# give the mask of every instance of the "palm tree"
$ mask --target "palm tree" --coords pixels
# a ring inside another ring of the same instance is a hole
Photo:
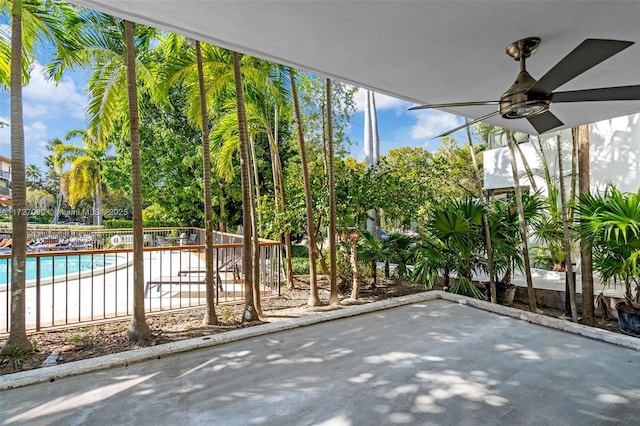
[[[57,224],[59,221],[59,217],[62,200],[62,171],[64,163],[64,159],[57,149],[58,146],[64,145],[63,141],[57,138],[53,138],[47,144],[47,150],[52,153],[47,157],[50,162],[50,167],[52,167],[58,181],[58,191],[56,195],[56,205],[52,221],[52,224]]]
[[[489,298],[492,303],[497,303],[497,298],[495,278],[493,245],[492,244],[490,227],[486,212],[483,216],[483,224],[485,236],[485,242],[486,246],[489,280]],[[480,198],[484,198],[483,189],[483,184],[479,168],[470,128],[468,125],[466,129],[470,153],[471,156],[478,194]],[[467,118],[464,122],[468,123]],[[489,127],[484,125],[485,129]]]
[[[145,319],[144,302],[144,273],[143,240],[142,201],[139,122],[137,97],[136,58],[134,43],[134,23],[126,19],[125,23],[127,94],[129,105],[129,119],[131,146],[132,192],[133,238],[133,267],[134,271],[133,294],[133,314],[128,334],[131,341],[145,341],[150,337],[151,333]]]
[[[239,54],[235,52],[232,53],[237,107],[239,140],[241,159],[241,172],[243,207],[243,227],[244,231],[243,240],[243,261],[245,304],[243,316],[243,321],[253,321],[258,319],[258,315],[255,307],[253,293],[253,260],[252,251],[253,247],[252,240],[253,233],[256,231],[252,226],[252,208],[253,204],[251,200],[253,193],[251,190],[251,177],[249,151],[248,143],[249,144],[245,111],[244,102],[244,96],[240,63]]]
[[[198,77],[199,97],[201,120],[203,151],[204,198],[205,222],[205,241],[206,293],[207,308],[203,322],[206,325],[216,325],[218,321],[215,311],[214,296],[214,260],[213,237],[213,219],[211,177],[211,165],[209,139],[208,118],[202,61],[201,45],[199,41],[195,41],[195,46],[197,61]]]
[[[561,211],[563,239],[563,248],[566,254],[566,271],[565,271],[569,293],[571,316],[573,323],[578,321],[576,302],[576,291],[573,272],[571,267],[572,263],[571,252],[571,243],[569,233],[569,228],[565,186],[565,182],[563,168],[563,164],[561,144],[561,136],[557,134],[558,167],[560,192]]]
[[[307,162],[303,126],[295,78],[295,72],[289,67],[290,82],[294,104],[294,109],[297,126],[298,138],[304,185],[306,206],[307,232],[309,251],[309,259],[310,273],[309,277],[310,287],[310,295],[308,303],[309,306],[318,306],[321,304],[318,293],[315,254],[315,249],[316,245],[315,238],[315,226],[313,214],[313,202],[311,192],[311,186]]]
[[[25,177],[30,180],[27,184],[31,189],[37,187],[41,180],[42,174],[39,168],[34,164],[28,164],[25,170]]]
[[[88,120],[87,135],[97,147],[106,147],[108,138],[118,129],[122,130],[121,138],[126,139],[130,127],[128,121],[130,119],[129,110],[127,71],[127,56],[125,26],[121,20],[98,12],[86,10],[82,16],[83,30],[76,35],[82,46],[76,54],[83,65],[90,67],[92,71],[88,85],[89,102],[86,110]],[[140,25],[134,26],[135,37],[134,44],[135,48],[134,57],[137,83],[155,101],[160,103],[165,100],[161,87],[157,84],[153,67],[158,64],[149,53],[150,46],[156,35],[156,29]]]
[[[336,228],[337,230],[336,212],[335,170],[334,158],[333,123],[332,114],[332,80],[328,78],[326,83],[327,89],[327,137],[328,151],[327,168],[329,191],[329,228],[328,232],[330,261],[330,292],[329,305],[339,305],[338,292],[337,275]]]
[[[510,156],[515,196],[516,198],[521,237],[522,251],[523,251],[525,275],[527,284],[528,298],[529,307],[532,312],[536,312],[537,310],[535,294],[532,279],[527,237],[526,223],[519,181],[515,156],[515,141],[511,132],[507,132],[507,139]]]
[[[15,0],[11,10],[12,21],[11,56],[11,77],[10,81],[11,97],[11,144],[12,166],[12,199],[14,211],[19,213],[26,210],[26,192],[24,138],[24,130],[22,106],[22,25],[23,9],[21,0]],[[26,238],[27,216],[23,214],[12,214],[12,236],[13,240],[12,251],[11,286],[11,316],[10,335],[1,351],[2,354],[9,354],[16,351],[27,352],[32,351],[32,346],[26,334],[25,321],[25,290]]]
[[[35,60],[34,54],[36,42],[43,37],[51,41],[56,45],[54,64],[49,67],[50,77],[59,78],[57,65],[73,58],[75,49],[64,26],[65,18],[74,13],[70,7],[56,2],[27,1],[17,0],[0,0],[0,10],[11,16],[11,38],[10,47],[0,41],[0,71],[0,85],[10,88],[11,153],[12,159],[12,197],[14,213],[26,212],[26,188],[22,91],[22,86],[27,80],[31,63]],[[26,334],[25,321],[25,277],[27,217],[23,214],[12,214],[12,235],[13,239],[11,281],[11,314],[10,335],[0,351],[2,354],[31,351],[33,348]]]
[[[593,302],[594,296],[593,269],[593,257],[591,243],[586,239],[581,239],[580,244],[582,299],[582,313],[583,323],[589,325],[593,325],[594,321],[594,306]],[[590,194],[589,133],[589,125],[583,125],[578,127],[578,181],[580,196],[589,196]]]
[[[54,155],[58,157],[63,164],[67,163],[71,164],[71,169],[64,174],[62,181],[66,190],[69,203],[73,206],[82,199],[91,198],[93,205],[92,213],[93,219],[93,225],[102,226],[103,199],[102,165],[106,158],[106,148],[102,147],[93,140],[85,130],[77,129],[68,132],[65,137],[67,141],[80,136],[85,146],[79,146],[71,144],[56,144]]]

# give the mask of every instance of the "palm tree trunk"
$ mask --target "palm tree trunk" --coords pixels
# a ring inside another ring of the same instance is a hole
[[[1,354],[8,354],[33,351],[33,347],[26,334],[25,315],[25,300],[26,240],[27,223],[26,208],[26,192],[24,130],[22,96],[22,0],[14,0],[12,7],[11,48],[10,103],[12,174],[12,196],[13,204],[12,227],[12,235],[13,241],[12,250],[11,285],[11,309],[10,332],[9,337],[0,351]]]
[[[241,175],[243,207],[243,257],[244,291],[245,303],[243,315],[243,321],[253,321],[258,320],[258,316],[255,305],[253,294],[253,273],[252,238],[255,231],[252,226],[252,217],[251,213],[252,203],[251,198],[253,194],[251,190],[251,181],[249,147],[245,108],[244,103],[244,95],[242,83],[242,77],[238,53],[232,52],[233,62],[237,109],[239,132],[239,139],[241,162]]]
[[[523,206],[515,155],[515,142],[510,131],[507,131],[507,139],[510,155],[515,194],[517,206],[522,244],[525,272],[527,287],[529,308],[533,312],[537,311],[535,292],[532,281],[530,260],[529,255],[527,236],[526,225]]]
[[[572,322],[578,322],[577,312],[575,283],[573,277],[571,250],[566,198],[565,193],[565,182],[563,168],[563,164],[561,144],[561,138],[559,134],[557,138],[558,164],[559,176],[560,196],[562,216],[563,238],[563,248],[566,253],[566,263],[567,267],[565,269],[566,278],[568,282]]]
[[[530,183],[532,189],[534,193],[538,192],[538,188],[536,182],[535,183],[535,178],[527,159],[524,153],[519,144],[515,144],[515,145],[518,150],[521,159],[523,163],[524,168]]]
[[[570,202],[570,205],[575,205],[575,201],[577,197],[578,163],[578,144],[579,132],[578,128],[572,128],[572,139],[571,162],[571,182],[569,198]],[[569,221],[572,222],[574,217],[575,209],[571,208],[569,211]]]
[[[58,192],[56,202],[56,207],[54,213],[54,217],[52,221],[53,224],[58,224],[59,222],[59,217],[62,201],[62,195],[63,191],[62,182],[62,175],[61,177],[62,170],[59,170],[58,173],[59,184],[58,188]]]
[[[198,75],[200,106],[203,152],[204,201],[205,229],[205,271],[206,305],[205,314],[203,320],[203,325],[218,325],[218,319],[215,310],[215,270],[214,247],[212,195],[210,147],[208,121],[208,117],[202,59],[201,46],[200,42],[196,40],[195,45]]]
[[[282,169],[278,147],[278,110],[277,105],[274,108],[274,127],[273,138],[269,140],[272,159],[272,165],[274,185],[274,189],[276,196],[277,209],[281,214],[285,222],[283,231],[286,251],[286,258],[287,265],[286,269],[287,275],[287,288],[291,290],[295,288],[294,283],[291,253],[292,244],[288,221],[285,216],[286,210],[286,197],[284,189],[284,182]]]
[[[309,277],[310,289],[310,296],[308,302],[308,306],[318,306],[321,304],[318,293],[315,254],[315,236],[313,214],[313,202],[311,192],[310,181],[307,162],[302,120],[294,74],[293,70],[289,67],[289,72],[296,119],[301,160],[303,173],[303,177],[305,192],[306,208],[307,230],[309,249],[309,265],[310,273]]]
[[[257,223],[261,222],[260,221],[259,210],[260,194],[260,190],[258,169],[257,160],[255,150],[255,142],[252,136],[249,136],[249,141],[251,158],[253,170],[253,184],[255,193],[254,202],[254,210],[258,213],[257,219]]]
[[[538,145],[540,150],[540,154],[542,161],[545,179],[546,184],[547,188],[551,188],[553,185],[553,183],[551,175],[549,168],[549,164],[546,158],[546,155],[543,148],[541,139],[538,135]]]
[[[350,263],[352,271],[352,284],[351,299],[356,300],[359,298],[360,280],[360,276],[358,267],[357,262],[357,238],[352,238],[352,235],[346,235],[349,240],[350,250]]]
[[[331,79],[327,79],[327,128],[328,150],[328,174],[329,196],[329,224],[328,231],[330,264],[330,292],[329,305],[339,305],[337,277],[337,263],[336,230],[337,226],[336,221],[336,203],[335,180],[334,155],[332,116],[332,83]]]
[[[129,106],[131,150],[132,188],[133,243],[133,313],[129,331],[129,339],[133,341],[143,341],[148,339],[151,333],[145,319],[144,300],[144,268],[142,208],[141,168],[140,147],[139,122],[137,96],[137,85],[135,66],[134,34],[132,21],[125,20],[125,27],[127,63],[127,90]]]
[[[102,224],[103,208],[103,196],[102,183],[100,178],[99,178],[97,186],[97,193],[96,198],[97,196],[96,218],[97,219],[96,224],[97,226],[101,226]]]
[[[493,256],[493,252],[490,229],[486,211],[485,211],[482,218],[485,237],[485,242],[487,250],[487,256],[489,279],[490,288],[489,290],[491,303],[497,303],[497,293],[495,279],[495,272]],[[469,125],[466,128],[471,157],[478,189],[478,194],[481,200],[485,198],[482,192],[483,186],[475,151]],[[467,118],[464,122],[468,123]]]
[[[253,284],[252,288],[254,305],[258,316],[262,315],[260,295],[260,254],[258,228],[258,218],[256,209],[257,195],[258,190],[256,188],[256,197],[250,197],[251,206],[250,208],[251,214],[252,236],[252,249],[251,254],[253,258],[253,268],[252,270]],[[253,152],[253,142],[252,138],[248,138],[252,147],[252,153],[254,168],[255,166],[255,152]],[[254,194],[253,182],[257,183],[257,179],[253,180],[249,179],[251,193]],[[253,173],[257,173],[257,168],[255,168]]]
[[[219,219],[218,217],[219,222],[218,226],[220,232],[227,233],[227,220],[226,216],[225,197],[225,193],[224,189],[226,185],[222,183],[219,183],[220,192],[219,215]]]
[[[581,262],[582,306],[582,320],[584,324],[593,325],[595,320],[594,315],[594,294],[593,267],[592,248],[588,241],[582,238],[580,242]],[[589,129],[588,125],[583,125],[578,128],[578,154],[579,192],[586,195],[590,194],[590,152]]]

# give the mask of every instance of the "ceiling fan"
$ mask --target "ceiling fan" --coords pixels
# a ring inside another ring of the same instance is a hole
[[[526,118],[536,131],[540,134],[565,124],[548,110],[552,103],[636,100],[640,100],[640,85],[599,88],[559,92],[553,92],[559,87],[586,71],[634,44],[634,42],[602,39],[587,39],[566,56],[537,81],[526,71],[526,59],[534,53],[542,41],[537,37],[528,37],[509,44],[506,49],[506,53],[520,64],[520,71],[515,81],[497,101],[484,101],[429,104],[410,108],[410,110],[427,109],[437,109],[470,106],[499,105],[498,110],[436,136],[440,137],[448,135],[466,127],[500,114],[504,119],[515,119]]]

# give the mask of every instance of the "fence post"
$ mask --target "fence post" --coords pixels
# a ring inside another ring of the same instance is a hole
[[[35,306],[36,314],[36,330],[38,333],[41,329],[41,293],[40,295],[41,289],[40,285],[41,283],[41,258],[36,256],[36,308]],[[26,293],[26,287],[25,289],[25,295]]]

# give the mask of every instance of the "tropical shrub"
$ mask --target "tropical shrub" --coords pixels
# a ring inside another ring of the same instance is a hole
[[[420,232],[421,240],[416,248],[413,280],[429,287],[436,283],[441,274],[443,278],[443,285],[448,288],[452,272],[458,277],[448,289],[452,292],[482,299],[484,295],[472,282],[473,273],[486,269],[483,255],[483,240],[482,219],[484,212],[484,208],[481,202],[475,199],[468,198],[463,200],[442,203],[434,207],[431,213],[431,218],[426,225]]]
[[[589,242],[593,249],[593,266],[605,283],[623,283],[625,287],[625,300],[626,304],[640,310],[640,269],[638,264],[640,256],[640,189],[635,193],[623,193],[614,187],[610,185],[603,195],[580,195],[577,210],[579,217],[579,233],[581,238]]]

